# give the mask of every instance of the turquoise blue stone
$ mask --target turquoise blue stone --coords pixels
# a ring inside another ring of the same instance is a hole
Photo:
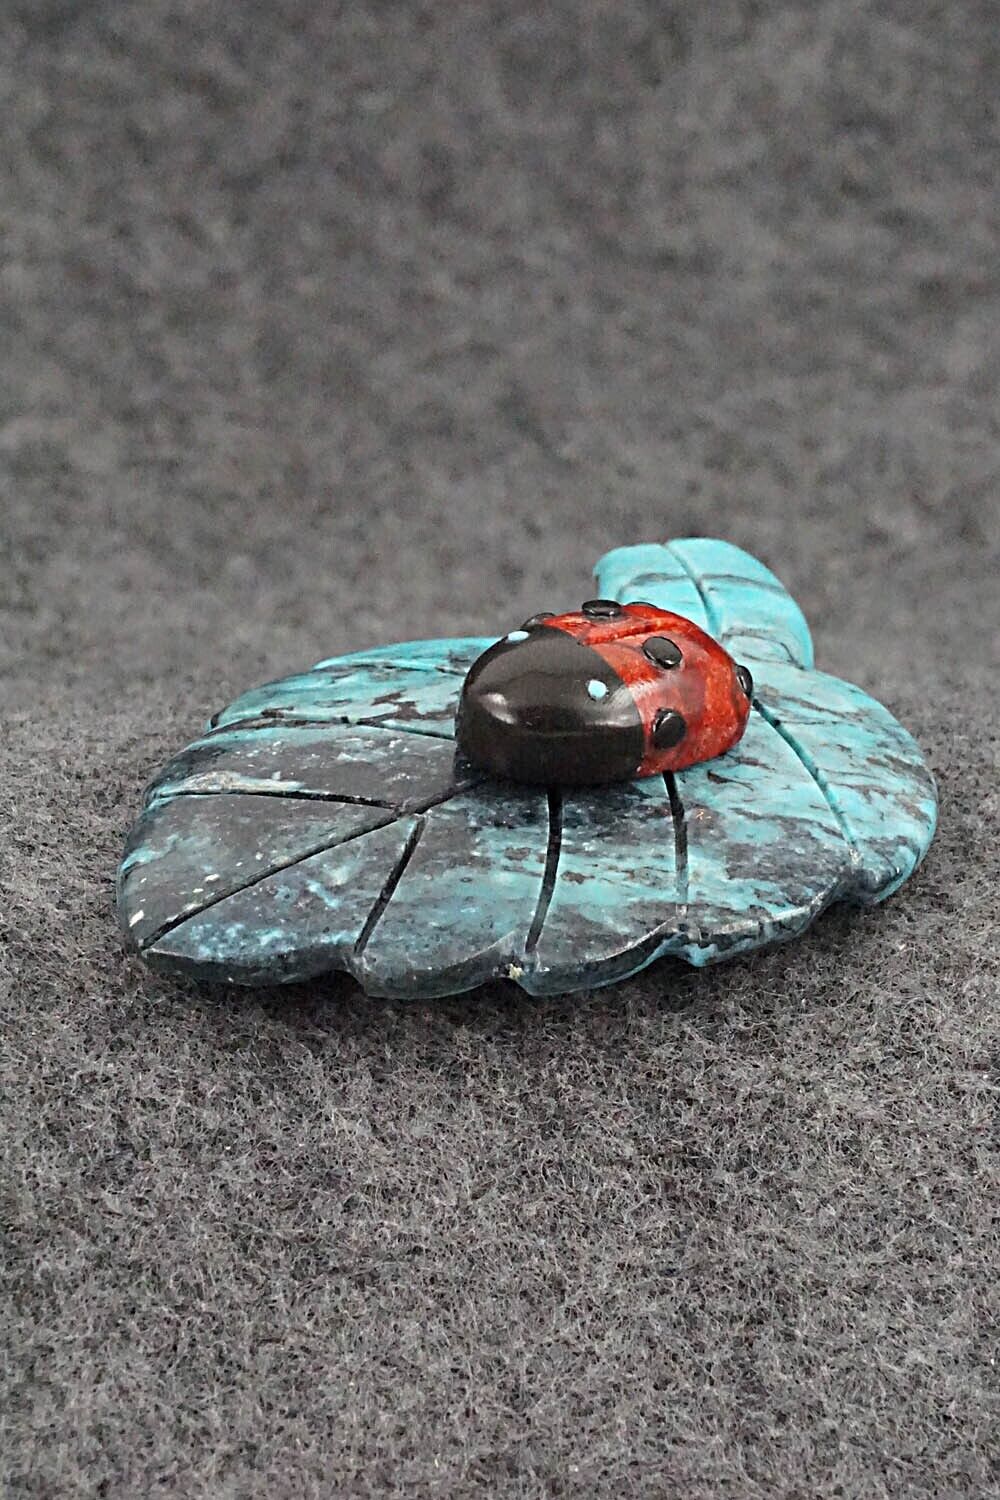
[[[815,670],[810,632],[800,609],[766,566],[723,540],[687,539],[615,549],[596,568],[597,594],[624,602],[641,598],[692,618],[754,674],[754,707],[744,739],[731,752],[683,772],[606,788],[549,792],[492,780],[464,761],[454,742],[454,714],[464,675],[493,638],[420,641],[352,653],[243,694],[162,770],[148,790],[118,874],[118,909],[129,944],[158,970],[241,984],[275,984],[346,969],[372,994],[424,998],[462,991],[499,976],[512,979],[533,994],[557,994],[616,982],[669,955],[700,967],[801,933],[833,901],[871,907],[896,892],[923,859],[936,827],[935,783],[914,740],[885,708],[853,685]]]

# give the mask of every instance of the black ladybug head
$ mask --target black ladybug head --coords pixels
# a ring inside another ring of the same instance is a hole
[[[592,785],[632,778],[644,754],[643,724],[628,687],[597,652],[579,642],[564,630],[542,626],[513,632],[487,651],[471,667],[463,687],[456,723],[457,742],[470,760],[498,776],[535,784]]]

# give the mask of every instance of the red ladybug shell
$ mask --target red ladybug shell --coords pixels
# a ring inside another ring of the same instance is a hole
[[[617,615],[609,617],[595,611],[604,601],[593,601],[589,608],[545,619],[545,627],[562,630],[597,653],[629,688],[642,722],[646,749],[635,774],[638,778],[682,769],[725,753],[742,739],[750,714],[750,700],[737,672],[749,683],[749,677],[717,641],[689,619],[646,603],[624,604]],[[682,738],[672,747],[658,749],[653,740],[657,716],[664,711],[680,713],[686,726]],[[664,667],[649,658],[644,649],[648,641],[662,639],[677,644],[681,657],[677,665]]]
[[[752,680],[746,668],[737,665],[722,646],[692,621],[644,602],[621,604],[608,600],[590,600],[577,612],[537,615],[490,648],[472,666],[464,684],[456,724],[457,742],[470,759],[498,776],[549,785],[595,785],[676,771],[723,754],[741,739],[749,717]]]

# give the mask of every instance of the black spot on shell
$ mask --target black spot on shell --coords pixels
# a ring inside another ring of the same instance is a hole
[[[644,653],[648,659],[656,665],[664,669],[672,669],[677,667],[682,663],[683,657],[681,650],[673,640],[662,636],[651,636],[645,642],[643,648]]]
[[[654,747],[659,750],[671,749],[682,741],[686,732],[686,722],[682,714],[672,709],[663,709],[658,712],[654,721],[652,738]]]

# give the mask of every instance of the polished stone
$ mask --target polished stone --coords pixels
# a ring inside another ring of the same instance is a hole
[[[895,892],[919,864],[933,836],[937,806],[933,779],[914,740],[881,705],[854,686],[814,670],[808,629],[798,608],[768,569],[727,543],[699,539],[618,549],[597,567],[601,594],[683,612],[752,665],[753,710],[743,740],[725,755],[680,772],[606,788],[546,791],[485,777],[455,749],[454,715],[464,674],[491,642],[481,639],[418,642],[345,656],[243,695],[167,766],[151,786],[119,872],[118,909],[128,941],[157,969],[244,984],[269,984],[347,969],[373,994],[441,996],[505,975],[533,993],[559,993],[614,982],[667,955],[701,966],[801,933],[834,900],[872,906]]]

